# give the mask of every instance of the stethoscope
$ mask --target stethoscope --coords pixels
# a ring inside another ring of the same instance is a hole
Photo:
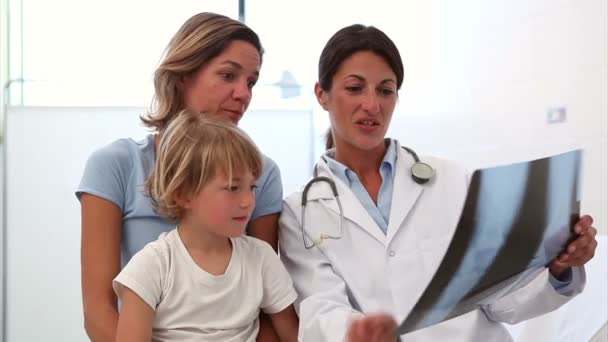
[[[337,240],[343,237],[344,218],[343,209],[336,186],[335,182],[328,177],[318,175],[316,163],[313,169],[313,178],[308,182],[304,188],[301,201],[302,211],[302,237],[306,250],[321,244],[324,240],[329,239]],[[305,230],[305,210],[308,199],[308,192],[312,185],[318,182],[325,182],[330,186],[332,193],[338,205],[340,218],[340,227],[338,235],[332,235],[324,233],[320,233],[319,238],[310,244],[307,244]],[[434,170],[432,166],[427,163],[421,161],[415,151],[407,147],[403,146],[401,147],[410,154],[414,158],[414,163],[410,169],[412,179],[418,184],[426,184],[434,175]],[[322,158],[326,163],[327,161],[323,155]]]

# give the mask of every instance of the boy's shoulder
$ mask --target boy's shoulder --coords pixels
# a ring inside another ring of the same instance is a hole
[[[138,253],[147,255],[149,257],[166,258],[170,256],[172,251],[178,248],[178,242],[179,236],[175,228],[169,231],[161,233],[156,240],[150,242],[143,247]]]
[[[275,251],[267,242],[257,238],[245,235],[233,239],[237,245],[237,248],[240,248],[244,254],[245,259],[250,259],[255,256],[258,257],[263,257],[272,254],[276,255]]]

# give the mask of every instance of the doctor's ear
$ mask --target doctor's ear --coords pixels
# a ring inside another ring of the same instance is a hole
[[[318,81],[315,85],[315,94],[317,98],[318,102],[324,110],[327,110],[328,95],[326,91],[322,89]]]

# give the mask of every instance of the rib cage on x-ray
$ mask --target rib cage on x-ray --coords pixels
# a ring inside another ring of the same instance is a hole
[[[559,254],[572,236],[571,229],[579,214],[579,174],[581,151],[577,150],[554,156],[527,162],[478,170],[473,173],[466,200],[456,231],[440,265],[429,285],[409,315],[399,327],[400,333],[416,330],[451,318],[470,311],[500,295],[530,274],[539,272]]]

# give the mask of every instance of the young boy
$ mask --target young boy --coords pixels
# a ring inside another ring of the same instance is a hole
[[[255,203],[254,189],[262,168],[261,155],[249,137],[232,124],[205,119],[204,115],[185,111],[171,122],[162,136],[158,150],[155,168],[147,184],[156,209],[177,223],[177,227],[170,232],[161,234],[158,240],[149,244],[132,258],[114,281],[114,288],[122,303],[116,341],[255,341],[258,330],[259,309],[270,315],[274,328],[282,341],[297,341],[298,320],[292,304],[297,296],[289,276],[273,249],[266,242],[243,235]]]

